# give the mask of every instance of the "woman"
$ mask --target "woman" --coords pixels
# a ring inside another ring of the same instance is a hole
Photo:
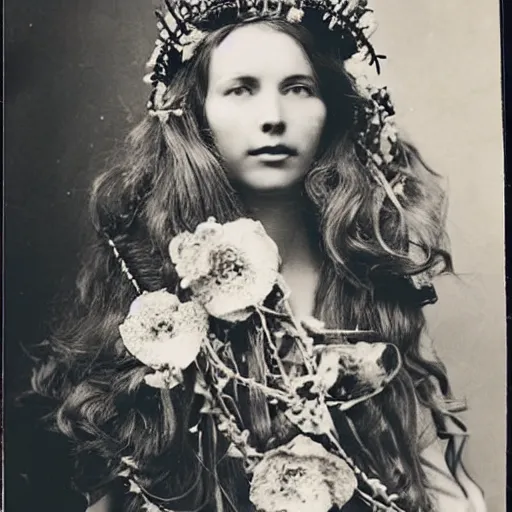
[[[465,431],[456,417],[444,365],[424,352],[422,306],[436,299],[427,278],[451,267],[443,232],[444,197],[437,175],[426,166],[413,146],[398,137],[392,124],[393,110],[384,88],[366,96],[344,62],[363,48],[379,63],[362,29],[367,2],[170,2],[159,16],[160,37],[152,61],[150,115],[133,131],[120,164],[97,178],[92,192],[91,211],[98,238],[84,264],[79,281],[80,298],[67,326],[54,336],[48,356],[35,372],[32,384],[37,393],[52,400],[51,425],[74,441],[77,452],[76,486],[88,496],[89,512],[120,510],[253,510],[248,479],[237,459],[229,456],[215,429],[206,429],[199,447],[189,429],[200,413],[193,393],[198,380],[192,368],[184,369],[182,382],[171,389],[156,390],[145,382],[145,367],[124,346],[118,332],[137,291],[175,289],[182,277],[168,254],[169,240],[212,217],[222,224],[245,216],[259,221],[278,248],[281,260],[280,272],[290,290],[291,309],[298,320],[314,316],[329,328],[377,331],[380,339],[397,347],[403,365],[383,391],[353,406],[334,422],[346,453],[365,471],[381,481],[403,510],[485,511],[481,492],[467,475],[459,458]],[[253,445],[264,453],[276,439],[287,438],[286,426],[256,391],[234,396]],[[255,334],[258,321],[250,319],[230,327],[236,362],[245,365],[242,374],[262,383],[262,349]],[[126,487],[127,462],[136,466],[138,487]],[[341,509],[369,510],[356,493]]]

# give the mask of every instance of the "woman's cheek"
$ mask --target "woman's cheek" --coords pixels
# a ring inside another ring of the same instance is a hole
[[[322,132],[325,121],[325,116],[321,115],[321,112],[314,112],[310,116],[302,118],[302,131],[307,140],[311,144],[317,142]]]
[[[220,99],[215,100],[206,105],[206,114],[208,123],[213,132],[218,136],[228,135],[233,132],[236,132],[240,117],[240,110],[232,101]]]
[[[322,131],[326,117],[326,110],[323,102],[319,101],[311,104],[309,109],[296,110],[296,114],[299,122],[302,127],[302,131],[308,133],[311,137]]]
[[[321,131],[325,123],[326,115],[326,109],[325,105],[322,100],[317,100],[314,111],[312,117],[312,124],[317,131]]]

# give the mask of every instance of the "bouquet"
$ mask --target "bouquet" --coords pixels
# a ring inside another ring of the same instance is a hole
[[[134,301],[119,331],[126,349],[149,368],[144,382],[151,387],[171,389],[182,382],[184,369],[196,365],[195,393],[203,399],[201,415],[214,417],[217,431],[229,441],[228,456],[242,459],[246,473],[251,479],[250,499],[258,512],[293,512],[326,511],[341,507],[356,494],[375,510],[399,511],[396,494],[390,494],[378,479],[366,474],[346,453],[336,431],[331,412],[345,411],[362,401],[381,392],[396,375],[402,365],[399,350],[392,344],[379,342],[372,331],[326,329],[323,323],[313,318],[299,323],[291,311],[287,286],[279,272],[280,261],[277,247],[259,222],[244,218],[221,225],[212,218],[198,225],[193,233],[180,233],[170,241],[169,254],[180,280],[179,290],[174,294],[165,289],[141,293]],[[251,433],[243,427],[233,409],[227,390],[230,384],[259,390],[297,433],[293,438],[264,451],[258,451],[251,443]],[[263,383],[241,374],[235,363],[228,329],[214,329],[212,318],[229,327],[250,320],[257,326],[264,348],[267,373]],[[138,483],[136,461],[123,457],[125,468],[121,475],[130,480],[130,489],[143,497],[146,510],[167,510],[154,504]],[[200,429],[201,421],[190,430]]]

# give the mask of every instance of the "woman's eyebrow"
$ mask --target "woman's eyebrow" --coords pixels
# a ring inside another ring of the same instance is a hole
[[[242,85],[252,86],[256,86],[259,82],[258,79],[253,76],[247,75],[236,75],[234,76],[233,76],[228,79],[222,81],[223,85],[231,84],[234,83],[238,83]]]
[[[285,78],[282,82],[285,84],[296,82],[304,81],[309,82],[315,85],[317,84],[317,80],[316,79],[313,75],[305,74],[295,74]]]

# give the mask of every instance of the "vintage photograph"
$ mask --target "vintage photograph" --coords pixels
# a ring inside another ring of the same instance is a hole
[[[5,149],[4,507],[7,512],[497,512],[505,511],[506,402],[506,330],[504,257],[504,187],[499,0],[44,0],[11,0],[5,2]]]

